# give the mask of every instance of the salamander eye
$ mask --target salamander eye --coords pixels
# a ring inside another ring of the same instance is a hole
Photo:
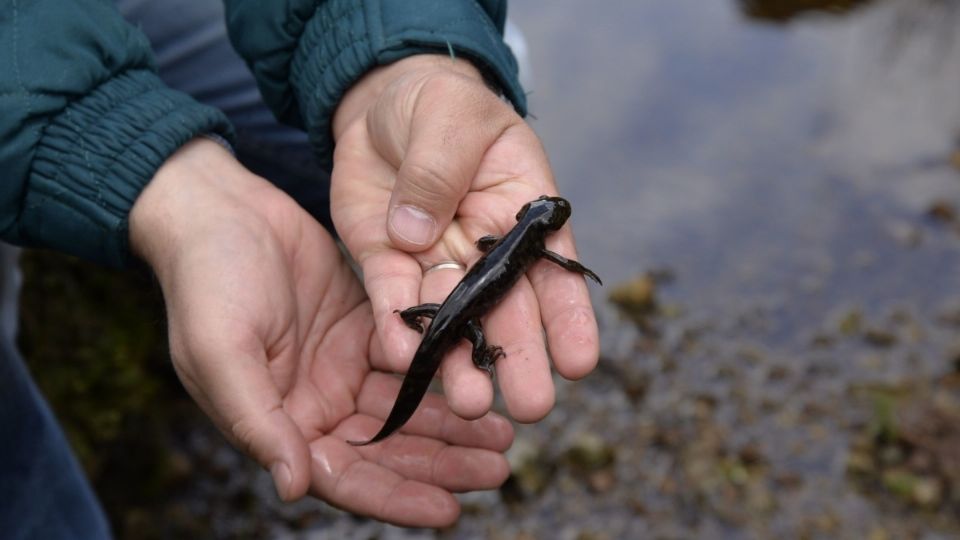
[[[516,221],[520,221],[530,208],[531,204],[532,203],[525,203],[518,212],[516,216]]]

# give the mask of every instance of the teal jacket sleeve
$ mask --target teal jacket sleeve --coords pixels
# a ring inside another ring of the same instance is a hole
[[[127,218],[134,201],[165,159],[186,141],[199,134],[213,132],[230,135],[230,127],[224,115],[164,86],[156,75],[147,38],[124,21],[110,0],[0,0],[0,192],[0,238],[16,244],[51,248],[110,265],[121,265],[129,258]]]
[[[331,122],[335,107],[346,90],[369,69],[418,53],[453,54],[467,58],[477,65],[487,80],[501,90],[522,116],[526,114],[525,96],[518,81],[516,60],[501,38],[506,15],[506,1],[493,0],[225,0],[228,29],[233,44],[253,70],[264,99],[281,121],[306,129],[313,146],[326,167],[332,167],[333,144]]]

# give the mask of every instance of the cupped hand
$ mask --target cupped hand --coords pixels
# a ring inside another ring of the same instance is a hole
[[[346,439],[361,439],[375,432],[393,403],[400,382],[383,372],[392,368],[374,330],[371,306],[365,293],[329,235],[285,194],[248,172],[217,144],[201,139],[188,144],[167,161],[135,204],[130,219],[131,247],[153,267],[162,287],[167,308],[172,359],[178,375],[193,398],[232,442],[270,470],[281,498],[291,501],[309,492],[337,507],[401,525],[445,527],[456,519],[460,510],[452,492],[494,488],[504,481],[509,471],[502,453],[513,440],[512,426],[503,418],[492,414],[472,423],[458,418],[437,395],[427,399],[403,431],[384,443],[356,449]]]
[[[429,272],[437,264],[453,261],[468,267],[481,255],[473,243],[484,234],[504,235],[516,222],[515,216],[522,205],[544,194],[557,194],[554,180],[542,146],[530,127],[486,86],[478,71],[467,61],[427,55],[412,57],[371,72],[346,95],[333,119],[336,144],[331,195],[332,216],[339,235],[361,267],[383,349],[383,361],[391,371],[406,372],[420,339],[394,312],[422,303],[441,302],[465,272],[447,265]],[[502,346],[506,356],[496,362],[497,379],[510,415],[519,422],[535,422],[547,414],[556,400],[549,360],[563,377],[576,380],[595,368],[598,357],[598,334],[596,321],[583,277],[541,260],[483,322],[489,342]],[[488,374],[472,366],[467,342],[445,358],[440,371],[446,398],[453,411],[463,418],[481,418],[491,407],[494,391]],[[547,239],[548,248],[575,259],[575,244],[568,225]]]

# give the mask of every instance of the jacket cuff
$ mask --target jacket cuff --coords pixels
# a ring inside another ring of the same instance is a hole
[[[128,214],[136,199],[163,162],[181,146],[197,135],[210,132],[232,136],[230,124],[220,111],[200,104],[185,94],[167,88],[153,72],[145,70],[131,70],[110,78],[88,95],[66,107],[45,129],[33,160],[23,208],[21,236],[27,243],[47,247],[113,266],[122,266],[130,260],[128,241]]]
[[[475,0],[329,0],[321,4],[314,15],[307,23],[292,60],[290,75],[300,112],[311,142],[324,167],[331,169],[333,155],[332,116],[339,101],[352,84],[373,67],[390,63],[411,55],[423,53],[452,54],[468,58],[478,67],[485,78],[508,98],[521,116],[526,116],[526,98],[518,79],[516,61],[494,22]]]

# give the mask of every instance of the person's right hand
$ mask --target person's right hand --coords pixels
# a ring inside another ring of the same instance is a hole
[[[294,500],[309,492],[335,506],[384,521],[406,526],[439,527],[451,525],[460,513],[454,492],[496,488],[510,473],[503,453],[513,441],[513,428],[507,420],[493,413],[471,423],[455,416],[440,396],[428,396],[402,432],[379,444],[357,449],[345,442],[367,438],[379,428],[397,394],[400,381],[384,373],[391,371],[374,328],[371,306],[363,289],[328,233],[290,198],[266,181],[248,172],[213,141],[195,140],[170,157],[138,199],[130,215],[130,246],[151,265],[161,284],[166,304],[173,364],[186,389],[228,439],[270,471],[281,499]]]
[[[486,85],[478,70],[467,60],[420,54],[371,71],[346,94],[334,118],[336,149],[331,191],[332,217],[342,240],[361,266],[389,368],[405,373],[421,339],[395,312],[420,304],[442,302],[465,272],[454,268],[430,272],[437,264],[451,261],[467,267],[482,255],[473,243],[483,235],[503,235],[516,224],[516,214],[524,204],[542,195],[555,195],[557,190],[543,146],[532,129]],[[502,346],[507,356],[496,363],[497,380],[510,416],[522,423],[542,420],[556,402],[551,366],[566,379],[580,379],[596,366],[599,355],[598,327],[584,278],[545,260],[532,267],[483,321],[491,343]],[[494,388],[487,373],[474,367],[466,340],[442,362],[440,370],[445,396],[452,409],[463,418],[479,418],[491,409]],[[577,258],[571,226],[567,225],[547,238],[548,248],[570,258]]]

